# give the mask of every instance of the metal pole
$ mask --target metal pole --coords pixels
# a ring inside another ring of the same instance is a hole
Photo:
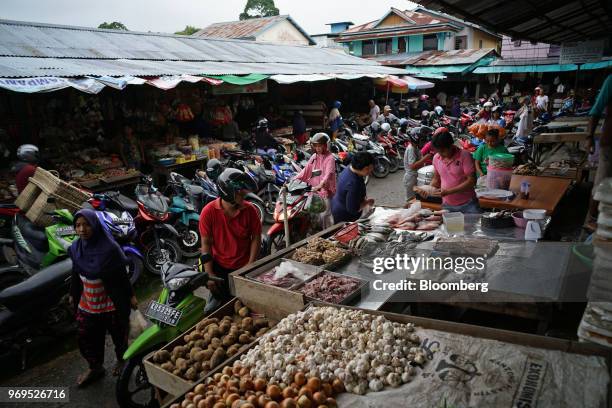
[[[390,86],[388,81],[387,83],[387,87],[386,100],[385,105],[388,105],[389,94],[389,90]]]
[[[287,249],[290,245],[289,226],[288,218],[287,203],[287,190],[286,186],[282,186],[281,193],[283,205],[283,221],[284,225],[285,241]]]

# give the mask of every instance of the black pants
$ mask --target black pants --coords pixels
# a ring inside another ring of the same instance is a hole
[[[215,282],[217,287],[217,290],[211,292],[214,298],[223,304],[229,301],[232,297],[230,292],[229,279],[229,274],[235,271],[234,269],[228,269],[220,266],[217,262],[213,261],[213,272],[215,276],[223,279],[223,283],[219,282]]]
[[[96,314],[83,311],[78,308],[76,317],[78,328],[78,332],[77,336],[79,348],[82,355],[87,361],[91,370],[102,369],[104,361],[105,342],[106,332],[110,334],[114,344],[117,361],[123,361],[123,355],[127,349],[128,345],[129,317],[127,319],[116,311]]]

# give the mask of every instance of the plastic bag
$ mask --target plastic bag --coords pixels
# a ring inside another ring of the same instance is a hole
[[[138,310],[132,310],[130,314],[129,321],[129,339],[132,340],[136,339],[143,332],[147,329],[148,323],[146,319],[142,313]]]
[[[326,211],[326,205],[324,200],[317,194],[311,194],[307,199],[305,206],[306,211],[310,213],[315,214],[322,213]]]

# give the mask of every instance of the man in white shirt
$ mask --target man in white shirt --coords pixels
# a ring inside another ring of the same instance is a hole
[[[439,105],[445,108],[447,107],[447,95],[445,92],[441,91],[436,96],[438,100],[438,105]]]
[[[375,104],[374,100],[369,100],[368,102],[370,109],[370,110],[369,114],[372,122],[376,121],[378,118],[380,114],[380,110],[379,106]]]
[[[537,115],[548,111],[548,105],[549,101],[548,96],[544,94],[542,88],[538,87],[535,88],[536,96],[536,103]]]

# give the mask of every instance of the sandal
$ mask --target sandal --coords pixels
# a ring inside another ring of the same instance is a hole
[[[77,387],[84,387],[101,378],[105,375],[105,369],[103,368],[92,370],[91,368],[85,373],[80,376],[77,381]]]

